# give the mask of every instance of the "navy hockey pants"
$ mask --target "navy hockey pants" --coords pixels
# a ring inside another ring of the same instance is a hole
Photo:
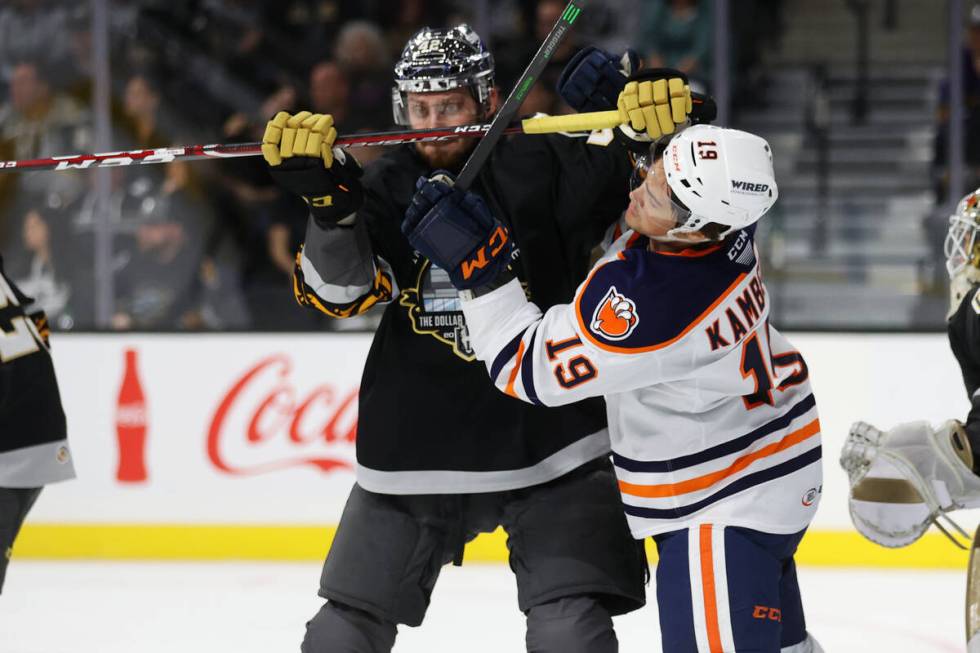
[[[672,653],[719,653],[736,651],[740,653],[774,653],[797,646],[807,638],[802,605],[793,555],[805,531],[787,535],[771,534],[744,528],[710,524],[701,524],[690,528],[654,536],[660,556],[655,578],[664,651]]]

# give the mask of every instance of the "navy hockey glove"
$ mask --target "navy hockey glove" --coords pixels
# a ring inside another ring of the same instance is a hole
[[[283,188],[301,197],[308,205],[315,221],[323,228],[349,226],[353,221],[353,215],[363,203],[363,193],[359,179],[364,172],[353,156],[339,148],[332,148],[337,135],[330,114],[314,114],[304,111],[294,115],[281,111],[267,123],[262,145],[262,152],[274,181]]]
[[[558,93],[569,106],[579,112],[591,112],[615,109],[619,95],[627,83],[627,79],[639,66],[639,58],[634,51],[628,50],[618,58],[603,50],[589,45],[576,53],[563,70],[557,84]]]
[[[416,190],[401,227],[410,244],[433,263],[447,272],[453,285],[460,290],[470,290],[489,285],[508,267],[512,245],[507,229],[490,212],[484,201],[474,193],[465,192],[450,185],[452,179],[444,174],[435,174],[432,179],[419,178]]]

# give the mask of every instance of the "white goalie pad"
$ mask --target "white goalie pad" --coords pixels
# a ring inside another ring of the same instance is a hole
[[[840,464],[848,474],[850,487],[849,510],[852,521],[859,532],[870,540],[887,547],[901,547],[912,543],[934,524],[961,548],[966,548],[948,531],[949,527],[968,539],[968,535],[946,515],[952,510],[980,506],[980,478],[974,474],[966,461],[972,459],[962,426],[957,421],[949,421],[936,431],[926,422],[911,422],[899,425],[885,433],[864,421],[853,424],[841,454]],[[945,520],[947,527],[943,526],[939,519]]]

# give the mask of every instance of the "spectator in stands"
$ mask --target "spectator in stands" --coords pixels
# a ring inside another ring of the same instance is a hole
[[[351,83],[349,103],[352,121],[345,123],[345,128],[355,132],[363,129],[376,130],[389,128],[393,122],[391,111],[391,62],[382,33],[374,24],[366,21],[353,21],[344,26],[338,37],[334,52],[334,58],[346,74]]]
[[[504,97],[508,94],[565,9],[567,3],[562,0],[540,0],[534,8],[533,20],[530,33],[521,36],[515,41],[495,49],[499,83]],[[581,41],[578,33],[573,29],[558,47],[520,108],[519,114],[523,116],[539,112],[555,115],[570,112],[555,91],[558,78],[567,63],[581,47]]]
[[[12,264],[8,271],[22,291],[34,299],[37,304],[48,316],[50,324],[56,328],[71,328],[72,322],[68,308],[71,294],[70,281],[71,262],[66,257],[64,252],[55,248],[50,217],[45,210],[35,207],[28,210],[24,216],[22,226],[22,250],[25,256],[18,267],[16,257],[11,260]]]
[[[160,329],[167,330],[197,327],[201,323],[199,312],[200,291],[198,276],[202,259],[198,227],[188,218],[189,208],[185,196],[178,192],[167,195],[163,192],[150,194],[139,204],[140,222],[121,266],[115,275],[115,312],[112,318],[112,327],[118,330],[141,329]]]
[[[39,60],[24,60],[14,64],[9,85],[10,101],[0,108],[0,141],[6,145],[2,149],[17,159],[29,159],[42,156],[91,151],[91,118],[87,109],[63,94],[55,92],[49,80],[48,70]],[[52,192],[62,194],[62,205],[78,196],[84,190],[84,182],[76,175],[65,173],[54,177],[37,175],[23,177],[20,189],[41,197]]]
[[[122,125],[126,132],[126,143],[119,143],[117,147],[130,147],[138,149],[164,147],[174,145],[164,131],[161,121],[161,92],[152,75],[146,72],[137,72],[129,77],[124,86],[122,109]]]
[[[349,106],[350,85],[344,70],[335,61],[322,61],[315,64],[311,69],[309,79],[310,111],[315,113],[330,114],[334,116],[335,123],[346,125],[350,117]]]
[[[70,62],[70,42],[67,38],[73,3],[55,3],[48,0],[7,0],[0,4],[0,79],[9,83],[17,62],[35,58],[55,71]]]
[[[692,0],[655,0],[646,3],[640,19],[637,51],[641,53],[647,67],[667,67],[681,70],[694,80],[704,81],[710,77],[710,62],[712,29],[709,3]]]
[[[389,56],[395,57],[400,54],[401,50],[410,37],[424,26],[436,26],[458,24],[445,21],[451,10],[444,0],[402,0],[398,5],[398,9],[391,14],[391,23],[386,20],[390,17],[385,15],[379,16],[383,24]],[[473,17],[468,17],[471,22]]]
[[[213,184],[209,189],[218,230],[208,238],[209,261],[215,264],[215,268],[206,268],[205,289],[212,280],[240,277],[251,328],[264,331],[309,329],[323,323],[323,319],[299,306],[292,297],[291,286],[294,254],[303,239],[305,226],[305,208],[291,196],[285,196],[272,181],[261,158],[238,158],[224,161],[214,171]],[[223,137],[226,142],[261,141],[265,122],[280,110],[296,111],[297,91],[291,84],[284,84],[270,92],[255,115],[235,113],[225,122]],[[226,250],[230,243],[240,253],[240,260],[234,263],[242,271],[237,276],[229,273],[230,257],[216,254]]]

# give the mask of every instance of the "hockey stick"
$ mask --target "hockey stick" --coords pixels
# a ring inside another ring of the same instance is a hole
[[[180,160],[190,161],[211,158],[230,158],[260,156],[262,143],[248,143],[197,145],[91,154],[57,156],[28,160],[0,161],[0,172],[52,170],[56,171],[164,163]],[[339,136],[334,143],[338,146],[357,147],[385,146],[419,142],[445,141],[460,138],[485,138],[492,127],[492,123],[428,129],[367,132]],[[617,110],[530,118],[505,126],[502,134],[541,134],[598,130],[617,126],[620,122]],[[709,97],[693,93],[692,122],[709,122],[714,119],[716,111],[714,101]]]
[[[90,154],[57,156],[28,160],[0,161],[0,172],[53,170],[57,171],[143,164],[168,163],[178,160],[197,160],[209,158],[230,158],[261,156],[261,142],[248,143],[196,145]],[[454,127],[359,133],[339,136],[335,142],[336,146],[361,147],[395,145],[408,143],[440,141],[471,137],[485,137],[493,124],[475,124]],[[609,118],[603,114],[616,112],[598,112],[561,116],[547,116],[527,119],[507,126],[502,131],[506,134],[537,134],[602,129],[608,126]]]
[[[508,124],[516,116],[520,106],[530,90],[585,6],[587,0],[571,0],[549,33],[490,124],[490,128],[469,157],[455,181],[455,185],[465,190],[470,187],[499,139],[504,134]]]

